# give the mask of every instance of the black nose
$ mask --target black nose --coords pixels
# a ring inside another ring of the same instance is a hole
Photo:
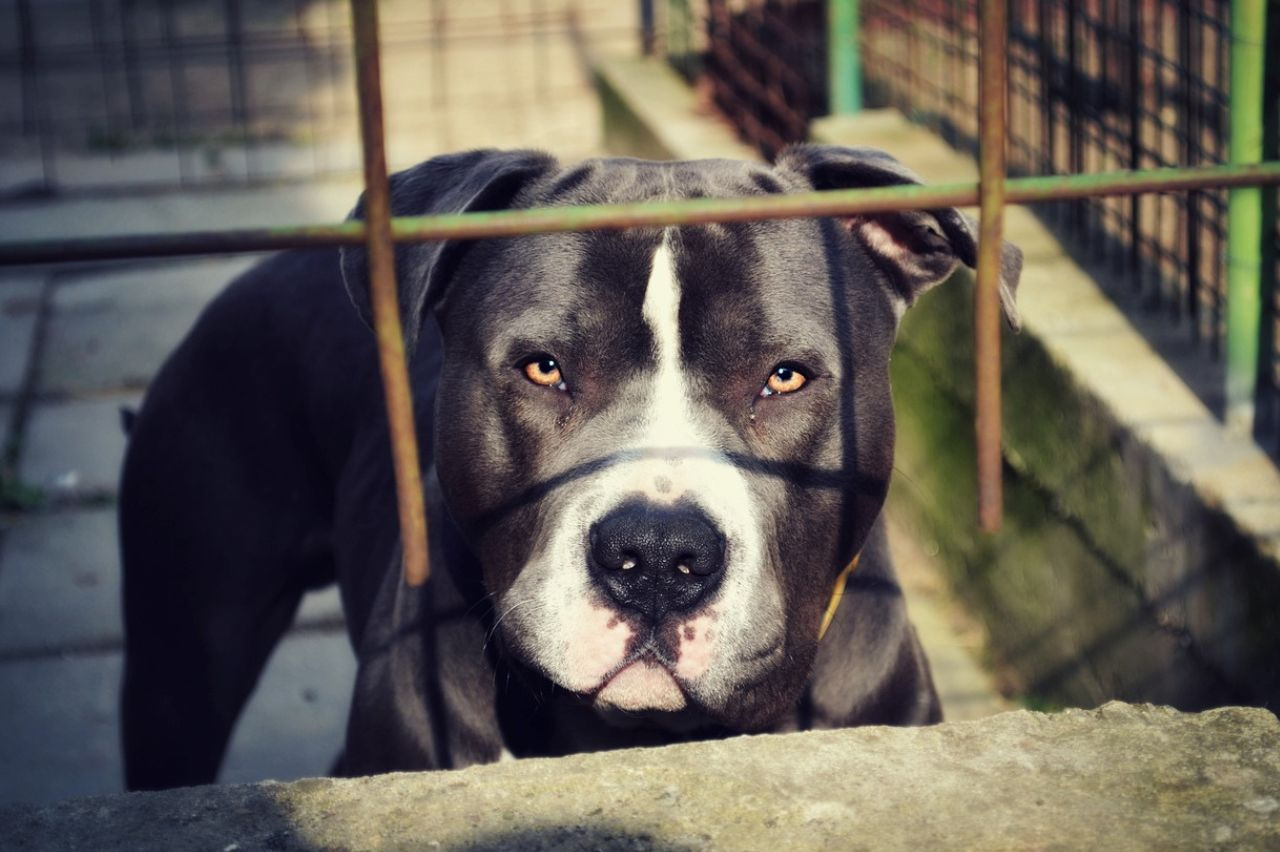
[[[725,539],[701,512],[687,507],[669,507],[640,503],[631,503],[618,507],[590,529],[591,565],[593,574],[614,601],[623,607],[636,611],[656,622],[669,612],[690,609],[709,594],[718,584],[723,573]]]

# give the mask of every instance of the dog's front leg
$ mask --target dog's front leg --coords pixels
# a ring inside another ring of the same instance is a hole
[[[359,665],[349,718],[345,751],[335,773],[352,776],[389,772],[461,767],[498,760],[504,748],[496,710],[496,678],[488,656],[484,652],[485,628],[482,619],[458,595],[445,571],[437,569],[429,583],[420,588],[409,588],[401,577],[399,548],[386,574],[358,651]]]

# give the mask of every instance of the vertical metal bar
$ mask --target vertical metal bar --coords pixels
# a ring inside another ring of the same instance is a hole
[[[1191,166],[1197,162],[1200,153],[1197,148],[1199,130],[1193,82],[1193,70],[1200,55],[1194,39],[1193,4],[1188,0],[1182,0],[1179,9],[1179,63],[1181,104],[1179,112],[1182,131],[1182,165]],[[1184,212],[1183,253],[1184,251],[1186,289],[1183,306],[1187,312],[1192,340],[1198,343],[1201,337],[1200,308],[1201,293],[1199,243],[1201,230],[1197,194],[1188,192],[1180,199]]]
[[[859,13],[858,0],[828,0],[828,64],[829,110],[832,115],[857,113],[862,109],[862,80],[858,36]]]
[[[428,577],[427,535],[419,457],[396,288],[393,241],[391,237],[389,185],[383,135],[383,117],[378,38],[377,0],[351,0],[361,131],[364,160],[366,241],[373,313],[387,408],[395,470],[405,581],[412,586],[422,585]]]
[[[165,48],[170,86],[171,107],[173,122],[173,142],[178,166],[180,186],[187,186],[190,178],[187,157],[189,138],[188,102],[185,69],[182,52],[177,48],[177,26],[175,22],[174,3],[163,3],[161,7],[162,38]]]
[[[644,56],[653,56],[655,48],[655,17],[654,0],[640,0],[640,23],[641,49]]]
[[[946,18],[948,29],[949,55],[950,62],[947,74],[948,98],[947,120],[944,124],[944,137],[952,147],[959,147],[960,127],[959,113],[967,108],[963,96],[963,82],[965,70],[965,64],[963,52],[963,30],[964,0],[951,0]]]
[[[1039,50],[1039,97],[1041,97],[1041,109],[1038,114],[1041,121],[1041,146],[1039,168],[1042,174],[1053,174],[1053,66],[1050,60],[1053,49],[1052,38],[1048,24],[1048,3],[1038,3],[1036,11],[1036,24],[1037,46]]]
[[[999,531],[1002,521],[1001,395],[1000,378],[1000,311],[999,288],[1001,268],[1005,166],[1007,74],[1007,8],[1005,0],[981,0],[979,55],[980,94],[979,103],[979,144],[980,222],[975,299],[975,392],[979,526],[987,533]]]
[[[317,176],[325,171],[324,163],[328,161],[321,156],[321,132],[319,126],[315,60],[309,37],[309,30],[306,20],[306,0],[294,0],[292,11],[294,36],[301,51],[306,92],[306,116],[312,160],[312,176]]]
[[[554,105],[550,102],[551,80],[551,59],[549,41],[549,29],[551,25],[551,18],[546,6],[545,0],[530,0],[531,34],[533,46],[535,90],[539,100],[538,111],[549,109]],[[654,35],[650,26],[650,38]]]
[[[1247,435],[1252,433],[1258,372],[1261,294],[1262,191],[1258,186],[1231,190],[1228,196],[1228,254],[1226,365],[1226,420],[1228,427]],[[1230,122],[1229,160],[1232,164],[1261,162],[1263,145],[1263,122],[1264,44],[1266,29],[1265,0],[1232,0],[1231,9]]]
[[[22,79],[23,115],[23,134],[27,135],[34,131],[38,137],[40,150],[43,188],[50,189],[57,184],[56,163],[56,136],[51,115],[51,102],[47,96],[40,68],[31,9],[27,0],[18,0],[16,11],[20,42],[19,47]]]
[[[1080,70],[1082,59],[1078,36],[1078,25],[1079,21],[1078,0],[1068,0],[1066,13],[1067,45],[1067,78],[1069,82],[1066,98],[1075,98],[1083,88]],[[1083,124],[1082,111],[1079,105],[1067,101],[1067,116],[1069,129],[1068,150],[1068,168],[1071,173],[1083,173]],[[1070,204],[1072,236],[1079,241],[1083,236],[1087,201],[1077,201]]]
[[[527,98],[517,94],[513,87],[507,94],[502,106],[509,118],[519,116],[515,129],[520,136],[528,136],[529,114],[527,108],[528,103]],[[501,33],[501,40],[505,45],[514,46],[517,40],[514,24],[515,15],[508,0],[496,0],[499,12],[498,17],[498,26]],[[501,59],[504,77],[508,79],[516,79],[519,72],[515,63],[515,52],[509,49],[503,51]]]
[[[452,122],[448,113],[449,104],[448,93],[448,71],[446,29],[449,22],[445,0],[430,0],[432,26],[431,45],[432,75],[431,100],[432,114],[438,118],[437,125],[439,132],[437,143],[446,148],[452,147]]]
[[[224,14],[229,56],[228,68],[232,117],[243,147],[245,157],[246,179],[252,179],[257,175],[256,158],[252,143],[249,116],[249,97],[246,76],[243,44],[244,38],[243,14],[240,0],[224,0]]]
[[[148,113],[145,88],[140,69],[135,29],[136,25],[136,10],[134,0],[122,0],[121,9],[123,56],[132,130],[137,131],[143,129],[148,122]]]
[[[1256,404],[1254,438],[1276,456],[1280,456],[1280,336],[1280,319],[1277,315],[1280,308],[1280,193],[1275,186],[1263,187],[1262,319],[1259,340],[1259,386]],[[1280,6],[1273,0],[1267,22],[1264,55],[1266,59],[1263,116],[1263,160],[1280,161]]]
[[[15,10],[19,45],[19,62],[21,74],[22,109],[22,133],[27,136],[37,131],[39,124],[39,98],[36,81],[37,63],[34,28],[29,0],[17,0]]]
[[[1141,82],[1142,59],[1141,55],[1142,37],[1141,0],[1129,0],[1128,37],[1129,59],[1128,79],[1130,112],[1129,117],[1129,169],[1136,171],[1141,168],[1142,140],[1142,106],[1144,102],[1144,88]],[[1130,274],[1136,283],[1141,260],[1141,198],[1135,194],[1129,198],[1129,227],[1128,266]]]
[[[89,7],[89,14],[91,37],[98,64],[102,94],[105,127],[109,136],[116,132],[116,123],[112,107],[111,65],[108,58],[107,44],[104,33],[105,25],[102,7],[102,0],[91,0]]]

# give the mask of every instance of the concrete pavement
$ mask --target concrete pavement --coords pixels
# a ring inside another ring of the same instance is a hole
[[[0,801],[43,801],[122,790],[117,703],[121,667],[120,577],[114,499],[125,443],[119,408],[137,404],[149,378],[188,329],[205,303],[254,258],[238,258],[108,266],[93,270],[53,270],[0,277],[0,410],[8,443],[9,491],[0,529]],[[294,629],[275,654],[235,735],[222,777],[226,782],[324,775],[341,746],[354,667],[334,589],[308,597]],[[277,209],[282,221],[298,217],[295,210]],[[271,193],[261,193],[258,204],[271,208]],[[209,213],[208,199],[187,201]],[[36,492],[40,502],[16,512]],[[0,229],[12,211],[0,209]],[[341,217],[341,207],[323,215]]]

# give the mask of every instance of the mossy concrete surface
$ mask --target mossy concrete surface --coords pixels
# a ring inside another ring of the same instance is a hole
[[[50,806],[0,808],[0,828],[6,849],[183,850],[422,849],[669,849],[673,850],[1145,848],[1152,849],[1276,848],[1280,843],[1280,722],[1266,710],[1231,708],[1190,715],[1164,708],[1115,704],[1048,715],[1023,710],[975,721],[912,729],[882,727],[746,738],[484,766],[460,771],[188,789],[74,800]]]
[[[1002,357],[1006,514],[1003,532],[993,537],[976,532],[973,446],[972,276],[962,272],[906,313],[894,357],[893,379],[899,424],[898,469],[889,504],[937,548],[954,589],[988,627],[993,655],[1023,692],[1045,703],[1090,706],[1111,698],[1150,701],[1194,709],[1235,702],[1280,707],[1280,474],[1259,447],[1226,431],[1039,220],[1025,207],[1006,211],[1006,238],[1023,248],[1025,260],[1019,298],[1025,332],[1005,335]],[[893,111],[820,121],[813,128],[814,141],[884,147],[932,182],[977,179],[973,161]]]

